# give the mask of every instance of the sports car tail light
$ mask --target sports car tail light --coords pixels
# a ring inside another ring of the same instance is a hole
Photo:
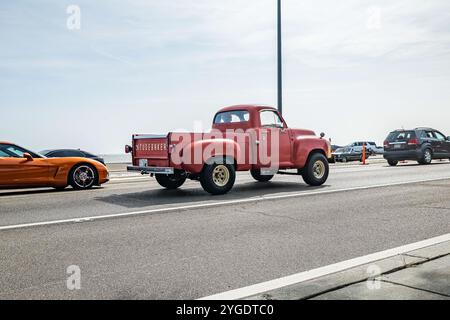
[[[125,147],[125,153],[131,153],[133,149],[131,146],[127,145]]]

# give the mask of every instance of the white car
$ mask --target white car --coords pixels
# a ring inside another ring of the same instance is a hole
[[[382,147],[378,147],[375,142],[370,142],[362,141],[360,142],[355,142],[348,145],[348,147],[350,147],[354,148],[354,149],[362,152],[362,148],[364,144],[368,153],[373,155],[374,154],[383,154],[384,152],[384,148]]]

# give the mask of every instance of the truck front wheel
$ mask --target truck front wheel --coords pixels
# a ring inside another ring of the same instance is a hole
[[[236,175],[234,166],[231,164],[212,163],[212,164],[206,164],[200,176],[200,182],[204,190],[209,193],[215,195],[219,195],[224,194],[230,191],[234,184]]]
[[[252,177],[256,180],[260,182],[267,182],[271,180],[274,176],[275,175],[262,175],[260,169],[255,169],[250,171]]]
[[[328,177],[329,173],[329,167],[327,159],[323,154],[319,153],[314,153],[309,159],[305,167],[303,168],[302,173],[303,180],[308,184],[312,186],[319,186],[325,183]]]
[[[184,184],[186,180],[186,176],[182,175],[180,172],[176,172],[173,174],[168,175],[162,174],[156,174],[155,177],[158,183],[163,187],[171,190],[176,189],[180,187]]]

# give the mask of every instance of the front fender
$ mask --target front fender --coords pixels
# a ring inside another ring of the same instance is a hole
[[[293,155],[294,159],[293,160],[295,167],[299,168],[303,168],[306,164],[307,160],[312,153],[317,152],[323,153],[327,158],[331,158],[331,152],[329,143],[323,139],[319,139],[315,137],[298,137],[294,142]]]

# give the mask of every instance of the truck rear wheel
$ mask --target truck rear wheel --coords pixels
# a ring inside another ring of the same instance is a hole
[[[155,177],[158,183],[163,187],[171,190],[176,189],[180,187],[184,184],[186,180],[186,176],[183,176],[180,172],[176,172],[173,174],[168,175],[160,174],[155,175]]]
[[[328,177],[329,173],[329,167],[327,159],[323,154],[319,153],[314,153],[309,159],[305,167],[303,168],[302,173],[303,180],[309,185],[314,186],[319,186],[325,183]]]
[[[262,175],[260,169],[255,169],[250,171],[251,174],[254,179],[260,182],[267,182],[271,180],[274,176],[275,175]]]
[[[220,195],[229,192],[232,188],[235,182],[235,177],[236,175],[234,165],[231,164],[213,163],[205,165],[204,169],[200,176],[200,182],[204,190],[209,193],[215,195]]]

